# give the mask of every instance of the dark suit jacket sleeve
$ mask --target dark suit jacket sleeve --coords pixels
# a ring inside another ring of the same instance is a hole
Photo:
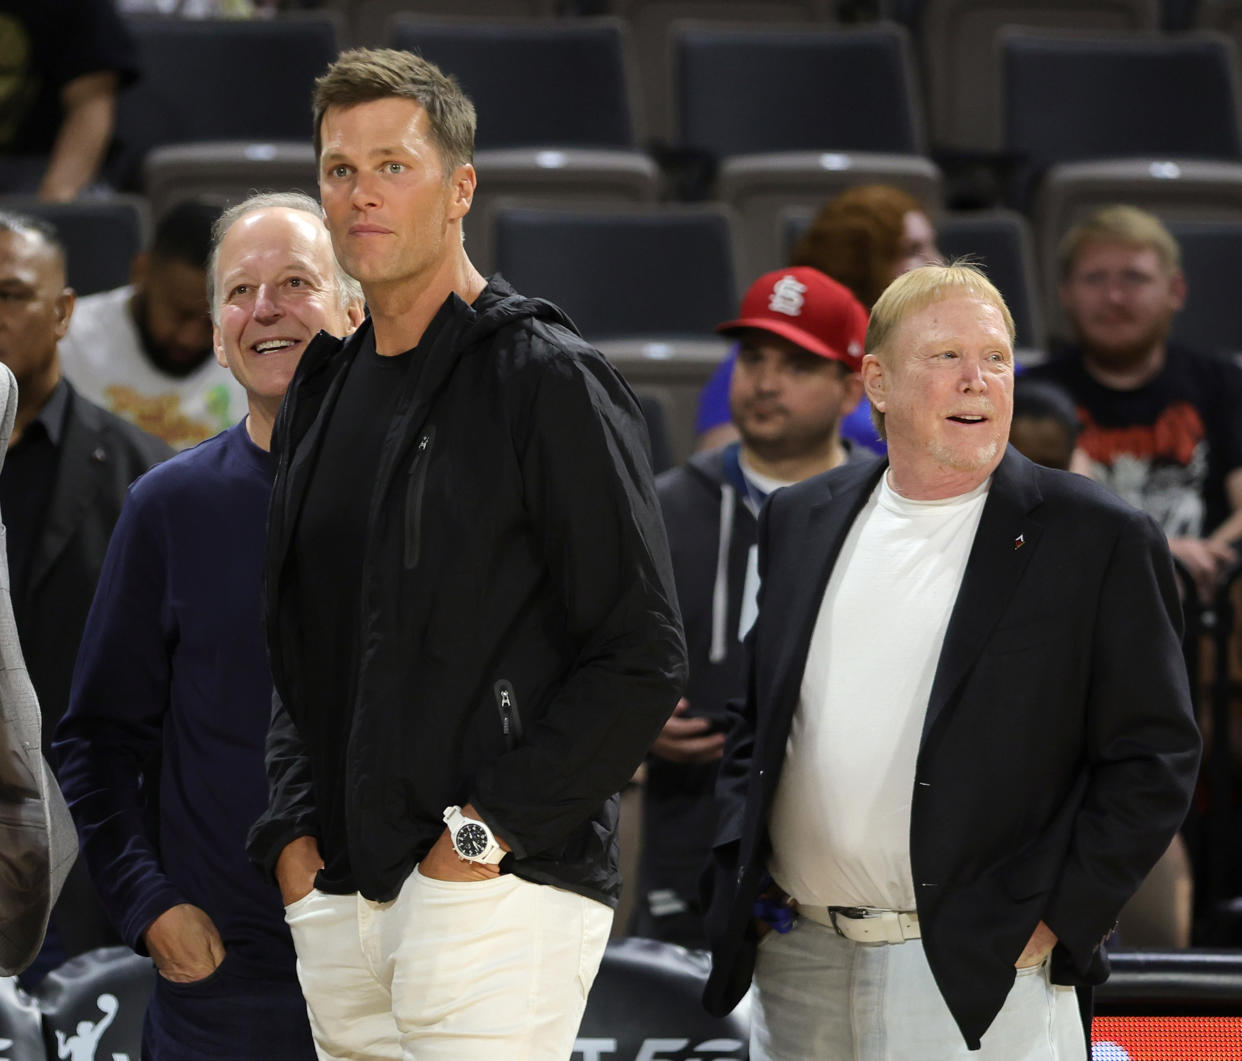
[[[79,650],[68,711],[57,730],[54,750],[62,786],[82,840],[82,849],[103,905],[126,943],[143,954],[142,933],[159,914],[186,900],[164,874],[147,806],[152,797],[145,780],[154,776],[169,696],[170,655],[177,636],[168,599],[164,548],[149,522],[157,516],[147,512],[131,490],[113,534]]]
[[[318,836],[310,763],[302,740],[277,691],[273,690],[271,720],[266,741],[265,757],[269,786],[269,806],[248,834],[247,852],[254,863],[269,876],[273,875],[281,852],[291,842],[301,836]]]
[[[1099,945],[1112,929],[1119,910],[1158,859],[1183,821],[1196,777],[1200,748],[1181,647],[1181,606],[1165,538],[1149,518],[1135,511],[1122,528],[1107,563],[1089,656],[1091,671],[1085,713],[1087,787],[1073,829],[1070,849],[1043,918],[1066,948],[1079,975],[1085,975]]]

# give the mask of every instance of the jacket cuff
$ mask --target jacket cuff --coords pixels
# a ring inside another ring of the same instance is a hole
[[[189,902],[174,886],[162,880],[159,885],[128,911],[118,929],[124,941],[139,955],[150,956],[143,940],[143,935],[148,927],[162,914],[173,907]]]
[[[280,855],[288,844],[303,836],[312,836],[319,842],[318,830],[315,826],[315,815],[308,811],[289,819],[272,819],[265,816],[257,821],[250,831],[246,843],[246,852],[251,861],[268,880],[275,881],[275,868]]]

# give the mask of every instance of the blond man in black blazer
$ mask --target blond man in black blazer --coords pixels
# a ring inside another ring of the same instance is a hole
[[[1180,649],[1181,613],[1167,545],[1153,522],[1086,479],[1038,467],[1006,446],[1012,410],[1013,322],[996,288],[970,266],[927,266],[896,280],[873,309],[861,372],[889,451],[888,463],[847,466],[772,495],[759,528],[761,595],[747,700],[736,711],[720,776],[708,922],[715,962],[704,1000],[715,1013],[731,1009],[756,974],[753,1059],[951,1057],[1057,1059],[1086,1057],[1075,992],[1108,976],[1103,942],[1120,909],[1168,844],[1186,812],[1201,750]],[[774,933],[754,917],[757,899],[766,918],[794,930]]]

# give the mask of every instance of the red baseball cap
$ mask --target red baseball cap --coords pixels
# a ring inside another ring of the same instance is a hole
[[[744,296],[739,318],[717,325],[716,331],[727,335],[745,328],[759,329],[779,336],[812,353],[839,361],[857,372],[863,356],[868,313],[849,289],[818,270],[810,267],[791,267],[765,274],[754,282]]]

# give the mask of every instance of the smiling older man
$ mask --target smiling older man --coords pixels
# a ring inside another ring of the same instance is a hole
[[[1153,522],[1081,477],[1037,467],[1006,445],[1012,411],[1013,323],[1000,295],[979,271],[965,266],[926,266],[895,281],[873,308],[861,374],[889,451],[888,467],[847,465],[772,495],[758,528],[762,592],[747,699],[734,720],[721,769],[709,928],[715,962],[704,1000],[717,1013],[737,1003],[754,972],[757,988],[752,1059],[967,1057],[970,1050],[997,1061],[1085,1058],[1073,986],[1099,983],[1108,973],[1101,945],[1121,907],[1169,842],[1187,807],[1200,751],[1179,644],[1180,612],[1167,545]]]
[[[152,957],[159,972],[144,1029],[144,1058],[300,1061],[314,1056],[304,1002],[295,975],[293,950],[276,891],[250,866],[244,851],[245,831],[267,804],[263,751],[272,691],[260,617],[264,533],[272,480],[269,446],[274,416],[303,351],[320,330],[346,335],[363,319],[360,290],[337,266],[317,203],[302,194],[257,195],[227,212],[217,224],[209,276],[215,353],[247,393],[248,415],[241,423],[160,466],[131,489],[114,534],[82,642],[70,704],[55,746],[65,789],[91,871],[108,912],[131,947]]]

